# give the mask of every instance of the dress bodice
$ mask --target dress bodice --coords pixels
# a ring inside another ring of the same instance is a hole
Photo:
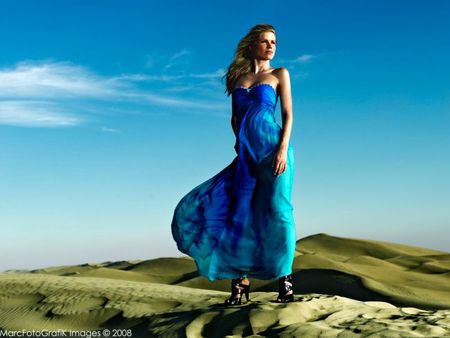
[[[232,93],[232,112],[236,119],[238,128],[239,130],[243,117],[252,111],[264,110],[266,115],[269,113],[271,120],[275,121],[275,109],[277,104],[278,96],[275,89],[271,84],[265,83],[259,83],[248,88],[240,87],[235,88]]]
[[[238,142],[242,145],[240,152],[247,151],[257,164],[265,157],[274,150],[279,143],[281,132],[281,127],[276,123],[275,112],[278,96],[274,87],[267,83],[260,83],[249,88],[239,87],[235,88],[232,93],[232,105],[233,113],[236,118],[236,123],[238,132],[237,137]]]
[[[266,105],[270,107],[274,110],[276,106],[278,97],[274,87],[270,84],[266,83],[259,83],[248,88],[242,87],[238,87],[233,90],[232,95],[232,106],[233,112],[238,118],[244,114],[248,110],[250,106],[261,105]]]

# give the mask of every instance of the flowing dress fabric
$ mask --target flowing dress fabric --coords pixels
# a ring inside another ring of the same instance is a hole
[[[238,278],[244,276],[262,279],[274,279],[291,273],[293,260],[295,255],[296,235],[291,198],[294,170],[293,147],[288,145],[286,170],[278,177],[273,174],[272,162],[280,141],[282,129],[276,122],[274,114],[278,98],[274,88],[269,84],[259,84],[249,88],[238,87],[232,93],[232,108],[237,120],[237,130],[238,154],[230,164],[214,176],[193,189],[182,198],[175,209],[171,226],[173,237],[180,251],[194,258],[199,273],[210,280]]]

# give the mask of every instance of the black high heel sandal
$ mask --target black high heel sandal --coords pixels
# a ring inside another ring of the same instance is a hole
[[[226,300],[225,299],[224,305],[241,305],[242,294],[243,295],[244,294],[247,300],[248,303],[250,299],[249,300],[250,281],[248,285],[241,283],[244,278],[239,278],[237,279],[232,279],[231,284],[232,293],[230,297]]]
[[[294,300],[292,275],[285,275],[287,276],[280,277],[279,280],[279,294],[277,299],[276,302],[281,303],[293,302]]]

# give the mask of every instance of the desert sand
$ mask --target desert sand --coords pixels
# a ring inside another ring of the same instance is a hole
[[[297,253],[293,267],[295,302],[283,304],[273,302],[277,295],[277,281],[251,279],[251,301],[240,306],[226,307],[221,304],[229,296],[230,280],[211,282],[198,275],[194,261],[188,257],[168,257],[148,260],[90,263],[73,266],[62,266],[31,270],[9,270],[0,273],[0,334],[21,330],[72,330],[98,333],[102,337],[120,336],[139,337],[414,337],[450,337],[450,253],[434,250],[379,241],[339,237],[321,233],[297,240]],[[115,329],[128,329],[128,331],[112,331]],[[109,334],[101,329],[110,329]]]

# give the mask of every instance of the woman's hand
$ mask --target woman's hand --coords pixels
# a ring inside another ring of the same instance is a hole
[[[278,176],[282,174],[286,169],[287,161],[287,149],[280,148],[275,152],[273,161],[272,166],[274,169],[274,175]]]

